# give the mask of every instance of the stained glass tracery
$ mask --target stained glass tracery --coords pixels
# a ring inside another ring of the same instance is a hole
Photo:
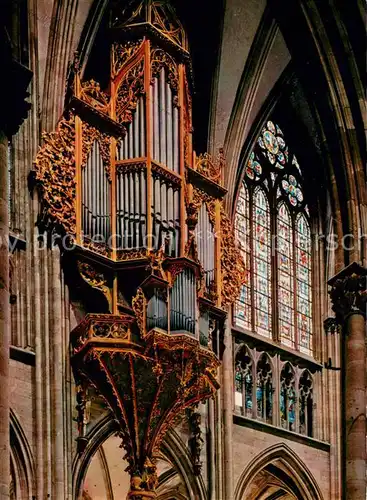
[[[311,241],[309,218],[309,211],[304,199],[301,168],[297,159],[288,146],[283,132],[277,124],[269,120],[263,128],[246,165],[244,182],[239,195],[236,216],[237,237],[241,246],[247,267],[250,271],[239,300],[235,308],[235,321],[238,326],[281,341],[290,347],[298,349],[307,354],[312,355]],[[275,316],[273,310],[274,304],[278,308]],[[275,281],[278,286],[271,286]],[[274,316],[277,320],[274,325]]]
[[[286,205],[283,202],[278,209],[277,226],[278,285],[278,306],[279,328],[279,334],[282,342],[294,348],[294,322],[293,271],[293,239],[291,217]]]
[[[253,237],[254,241],[254,260],[253,264],[254,274],[255,317],[255,330],[267,336],[271,336],[271,255],[270,220],[269,207],[266,195],[262,189],[258,188],[254,194],[253,212],[254,228],[254,233]]]

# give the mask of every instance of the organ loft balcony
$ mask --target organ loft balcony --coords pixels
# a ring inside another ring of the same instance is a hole
[[[156,481],[154,458],[165,432],[181,411],[213,395],[218,387],[216,376],[219,360],[216,353],[225,318],[245,279],[246,272],[240,250],[236,247],[233,228],[222,204],[227,191],[221,186],[225,162],[221,152],[216,159],[207,154],[196,155],[192,146],[192,97],[193,85],[188,41],[184,30],[168,1],[146,1],[131,2],[127,8],[116,7],[111,16],[109,84],[104,89],[94,80],[85,81],[78,59],[71,66],[66,95],[66,108],[55,132],[46,134],[34,165],[34,177],[41,203],[40,229],[50,232],[59,243],[65,279],[72,293],[83,305],[85,317],[71,333],[72,363],[78,394],[80,446],[85,441],[83,419],[86,386],[93,385],[108,404],[119,425],[131,476],[130,498],[153,498]]]

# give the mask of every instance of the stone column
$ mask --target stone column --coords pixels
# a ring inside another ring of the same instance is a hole
[[[228,318],[225,323],[224,340],[224,350],[222,362],[223,378],[223,449],[224,467],[223,465],[224,495],[225,500],[233,500],[233,415],[233,372],[232,349],[232,334]]]
[[[9,264],[8,245],[9,231],[8,208],[8,183],[7,176],[8,164],[7,160],[8,152],[8,141],[4,132],[0,130],[0,458],[0,500],[9,498],[10,459],[9,440],[9,360],[10,334],[10,318],[9,295]]]
[[[342,344],[343,361],[342,366],[342,378],[344,382],[342,392],[344,413],[343,466],[345,476],[343,482],[344,487],[343,498],[347,500],[366,500],[366,494],[366,360],[366,301],[367,295],[366,286],[367,270],[354,262],[329,281],[331,287],[330,294],[337,320],[343,327]]]

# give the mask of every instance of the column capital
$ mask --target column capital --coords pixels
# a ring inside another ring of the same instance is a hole
[[[333,311],[336,313],[336,318],[339,323],[343,323],[351,314],[360,314],[366,317],[367,285],[367,269],[355,262],[353,262],[328,281],[330,287],[329,294],[331,298]]]

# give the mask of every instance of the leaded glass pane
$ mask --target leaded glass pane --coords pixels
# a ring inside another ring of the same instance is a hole
[[[249,207],[249,196],[247,187],[243,185],[240,191],[237,207],[235,222],[235,227],[236,237],[247,269],[251,269],[250,248],[250,230]],[[236,325],[244,328],[251,329],[251,304],[250,281],[250,273],[248,273],[246,281],[241,290],[240,296],[236,303],[234,311],[234,317]]]
[[[283,203],[278,207],[277,224],[277,247],[278,281],[278,311],[279,333],[282,342],[294,348],[294,295],[293,290],[294,286],[293,263],[293,234],[290,214],[285,204]]]
[[[254,264],[254,280],[255,312],[255,328],[256,332],[270,337],[272,324],[271,297],[271,246],[269,205],[264,191],[259,188],[254,193],[253,208],[253,212]]]
[[[299,349],[306,354],[312,355],[312,306],[311,273],[311,238],[309,225],[305,216],[301,213],[296,220],[296,255],[297,253],[296,266],[297,290],[296,289],[297,305],[297,322]]]

